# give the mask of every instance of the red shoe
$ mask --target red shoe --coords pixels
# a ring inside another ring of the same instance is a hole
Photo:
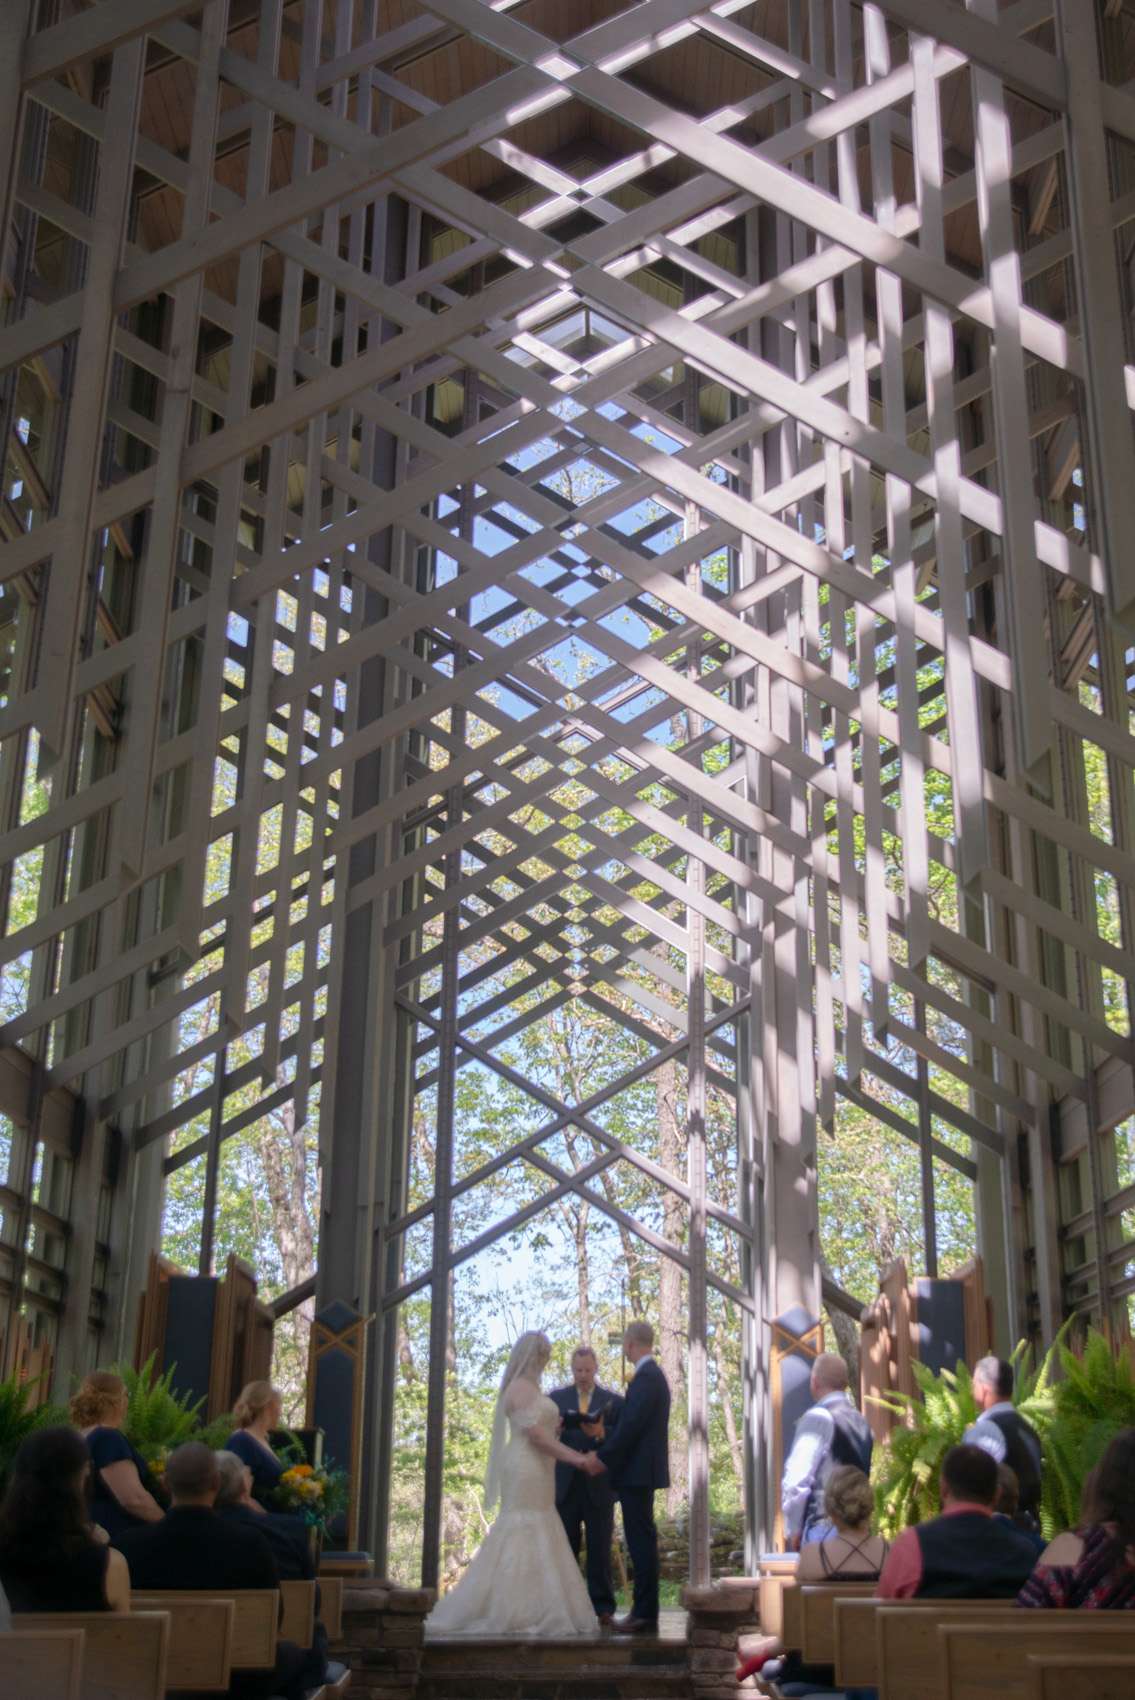
[[[758,1674],[771,1655],[762,1653],[749,1658],[738,1667],[736,1674],[737,1683],[742,1683],[750,1677]]]

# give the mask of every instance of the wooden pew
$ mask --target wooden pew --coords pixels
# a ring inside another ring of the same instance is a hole
[[[13,1629],[37,1633],[58,1629],[83,1629],[85,1635],[79,1700],[164,1700],[171,1617],[166,1612],[124,1613],[93,1612],[13,1614]]]
[[[1108,1652],[1135,1656],[1135,1622],[1130,1621],[1131,1613],[1075,1611],[1021,1611],[1013,1625],[999,1620],[996,1626],[968,1623],[943,1624],[938,1631],[945,1691],[950,1700],[1025,1700],[1030,1680],[1028,1657],[1033,1654],[1060,1654],[1073,1660]]]
[[[758,1616],[762,1635],[784,1636],[784,1594],[796,1588],[795,1567],[790,1571],[760,1571],[758,1585]]]
[[[317,1585],[314,1581],[292,1580],[281,1580],[280,1591],[283,1607],[279,1630],[280,1638],[294,1643],[303,1648],[309,1648],[314,1638],[316,1589]]]
[[[785,1578],[780,1597],[781,1615],[781,1628],[780,1633],[785,1651],[802,1650],[804,1629],[802,1591],[797,1585],[794,1578]]]
[[[947,1700],[942,1662],[937,1638],[939,1625],[946,1621],[995,1623],[1020,1621],[1019,1609],[1010,1600],[982,1600],[928,1599],[902,1602],[880,1602],[875,1611],[877,1675],[880,1700]]]
[[[1130,1700],[1135,1693],[1135,1656],[1105,1653],[1093,1653],[1079,1657],[1062,1653],[1027,1656],[1026,1692],[1029,1700]]]
[[[84,1629],[61,1629],[39,1633],[28,1631],[0,1632],[0,1669],[2,1673],[3,1691],[9,1700],[80,1700],[80,1685],[85,1637]]]
[[[230,1686],[235,1615],[232,1597],[204,1597],[194,1594],[131,1592],[131,1612],[164,1611],[171,1617],[167,1672],[167,1692],[184,1690],[225,1693]]]
[[[230,1666],[234,1670],[271,1668],[275,1664],[280,1602],[279,1592],[274,1588],[250,1590],[181,1590],[173,1591],[147,1590],[145,1597],[159,1611],[183,1609],[192,1602],[230,1601],[234,1608]]]
[[[344,1579],[321,1575],[319,1579],[320,1601],[320,1617],[326,1629],[329,1641],[334,1643],[340,1639],[342,1634],[342,1617],[344,1586]]]
[[[842,1687],[878,1687],[880,1682],[880,1658],[877,1614],[883,1609],[923,1614],[918,1623],[891,1626],[888,1651],[892,1641],[902,1642],[900,1631],[918,1636],[922,1644],[918,1657],[925,1657],[925,1647],[933,1643],[934,1627],[925,1614],[941,1616],[963,1610],[972,1615],[991,1610],[1004,1610],[1012,1602],[988,1601],[919,1600],[896,1602],[881,1601],[873,1597],[837,1598],[833,1604],[833,1659],[836,1681]]]
[[[807,1584],[797,1589],[801,1601],[802,1623],[802,1637],[801,1648],[804,1661],[809,1665],[832,1665],[835,1658],[835,1603],[840,1598],[873,1599],[875,1586],[874,1581],[854,1582],[836,1582]]]

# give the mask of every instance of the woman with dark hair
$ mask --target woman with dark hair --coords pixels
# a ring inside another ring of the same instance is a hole
[[[115,1373],[98,1371],[88,1374],[69,1404],[72,1421],[83,1437],[92,1465],[92,1519],[115,1542],[130,1529],[162,1519],[164,1511],[158,1497],[160,1488],[141,1457],[122,1432],[128,1413],[129,1397],[125,1382]]]
[[[0,1580],[13,1612],[129,1610],[130,1578],[125,1558],[94,1531],[88,1511],[90,1460],[83,1439],[68,1427],[49,1427],[31,1435],[18,1450],[0,1512]]]
[[[1135,1610],[1135,1427],[1116,1434],[1085,1488],[1082,1529],[1075,1535],[1062,1535],[1045,1553],[1018,1596],[1019,1606],[1047,1609]]]

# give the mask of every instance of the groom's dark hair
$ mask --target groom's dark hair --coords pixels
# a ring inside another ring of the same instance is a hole
[[[653,1347],[654,1341],[654,1331],[650,1324],[641,1320],[635,1320],[628,1324],[625,1332],[626,1336],[645,1346],[649,1349]]]

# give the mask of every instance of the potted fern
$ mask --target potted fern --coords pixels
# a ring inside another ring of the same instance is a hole
[[[1040,1521],[1046,1538],[1076,1525],[1084,1479],[1098,1461],[1111,1438],[1122,1428],[1135,1426],[1135,1368],[1129,1347],[1115,1349],[1103,1335],[1091,1329],[1079,1354],[1067,1346],[1063,1329],[1039,1365],[1033,1368],[1027,1345],[1020,1343],[1011,1357],[1016,1371],[1015,1406],[1039,1433],[1045,1454]],[[959,1360],[955,1371],[934,1372],[915,1362],[916,1395],[883,1395],[873,1401],[901,1419],[884,1446],[876,1448],[873,1475],[878,1530],[891,1539],[903,1528],[938,1514],[940,1466],[947,1450],[959,1442],[978,1415],[969,1368]]]
[[[872,1473],[876,1499],[876,1515],[879,1532],[891,1539],[904,1528],[938,1515],[941,1465],[947,1450],[959,1443],[978,1415],[970,1369],[960,1360],[955,1370],[935,1372],[916,1361],[912,1367],[918,1391],[915,1395],[897,1394],[879,1396],[872,1401],[901,1419],[884,1445],[876,1448]],[[1011,1357],[1016,1371],[1015,1406],[1045,1440],[1055,1412],[1054,1372],[1058,1345],[1054,1345],[1037,1368],[1027,1367],[1027,1348],[1022,1342]]]
[[[129,1403],[124,1433],[159,1479],[163,1479],[165,1461],[173,1450],[188,1441],[197,1441],[217,1449],[221,1447],[234,1427],[232,1417],[224,1415],[207,1424],[201,1422],[201,1411],[205,1400],[175,1391],[173,1384],[176,1365],[158,1375],[155,1355],[151,1355],[140,1371],[126,1364],[116,1366],[115,1373],[120,1375],[127,1387]]]
[[[68,1413],[62,1407],[49,1403],[35,1405],[31,1403],[36,1383],[19,1380],[13,1375],[0,1382],[0,1496],[4,1490],[12,1462],[23,1441],[40,1428],[69,1422]]]

